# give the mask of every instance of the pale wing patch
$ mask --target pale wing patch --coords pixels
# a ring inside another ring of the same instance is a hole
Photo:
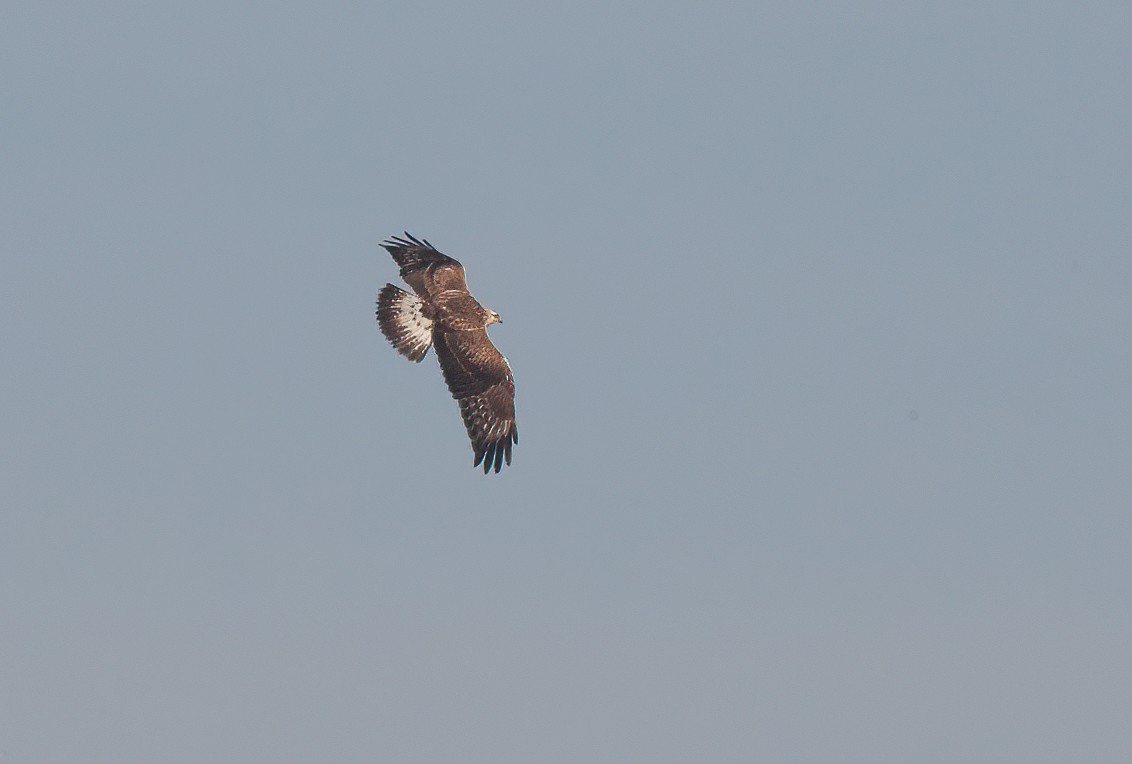
[[[417,295],[403,290],[391,284],[387,284],[379,293],[377,305],[377,319],[382,332],[396,349],[411,360],[418,362],[424,358],[432,342],[432,321],[421,314],[423,303]]]

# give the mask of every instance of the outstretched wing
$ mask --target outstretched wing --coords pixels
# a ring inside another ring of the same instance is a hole
[[[463,267],[458,261],[442,253],[426,240],[419,240],[406,232],[403,237],[393,237],[382,244],[400,267],[400,275],[421,297],[429,299],[445,291],[455,290],[467,292],[467,287]]]
[[[444,331],[438,328],[433,333],[434,347],[449,389],[458,403],[475,455],[474,467],[482,462],[485,474],[493,468],[497,474],[505,461],[510,466],[512,446],[518,442],[514,400],[514,383],[509,364],[491,342],[485,329],[466,331]]]

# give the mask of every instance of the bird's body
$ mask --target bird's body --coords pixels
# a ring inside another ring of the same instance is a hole
[[[379,291],[377,305],[377,319],[382,332],[398,352],[419,363],[433,346],[448,387],[458,404],[475,454],[475,467],[482,462],[485,474],[492,468],[498,473],[504,462],[510,466],[512,447],[518,440],[514,401],[514,381],[507,359],[494,347],[487,335],[486,326],[502,322],[498,314],[480,305],[468,291],[463,268],[458,261],[440,252],[426,240],[418,240],[406,233],[404,238],[395,237],[382,243],[400,267],[400,275],[414,292],[407,292],[390,283]]]

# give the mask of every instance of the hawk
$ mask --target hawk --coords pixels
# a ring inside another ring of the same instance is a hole
[[[376,316],[381,331],[395,349],[410,360],[419,363],[425,356],[430,346],[434,347],[447,386],[458,403],[475,455],[474,467],[482,463],[485,475],[493,468],[497,474],[504,463],[511,465],[512,446],[518,442],[514,400],[514,382],[509,363],[490,341],[485,327],[502,321],[499,314],[482,306],[468,291],[463,267],[458,261],[442,253],[426,240],[418,240],[405,231],[404,238],[394,237],[382,243],[400,268],[400,276],[414,291],[408,292],[388,283],[378,292]]]

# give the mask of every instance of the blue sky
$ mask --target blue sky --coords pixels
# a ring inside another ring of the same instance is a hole
[[[284,3],[159,5],[12,3],[0,14],[0,229],[2,233],[0,419],[0,756],[5,762],[468,761],[1126,762],[1132,753],[1132,565],[1132,395],[1132,113],[1128,6],[1117,3],[756,4]],[[397,270],[378,242],[407,229],[464,262],[472,292],[506,319],[490,333],[515,370],[521,438],[511,469],[483,477],[434,361],[406,364],[376,331],[372,298]]]

